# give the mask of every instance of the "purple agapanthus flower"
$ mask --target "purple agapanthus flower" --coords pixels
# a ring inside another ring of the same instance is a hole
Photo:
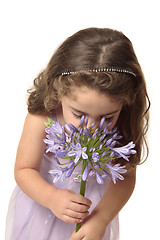
[[[58,157],[62,158],[66,156],[68,152],[69,151],[65,150],[58,148],[57,150],[56,148],[55,155],[57,157]]]
[[[72,172],[73,172],[75,167],[75,164],[71,159],[70,162],[69,162],[67,167],[65,168],[64,168],[60,166],[54,166],[54,169],[50,170],[49,173],[54,177],[53,182],[54,183],[56,183],[60,178],[62,182],[63,180],[64,182],[64,175],[67,178],[71,176]],[[59,163],[60,165],[60,162]]]
[[[59,122],[55,121],[54,121],[52,125],[45,129],[46,133],[47,133],[46,137],[48,138],[43,140],[48,146],[46,150],[46,152],[51,152],[55,153],[57,149],[63,149],[64,145],[66,141],[67,134],[64,130],[64,129]]]
[[[60,178],[63,182],[65,178],[69,178],[72,174],[77,166],[81,164],[82,169],[78,175],[78,176],[73,179],[76,182],[80,182],[80,194],[84,196],[86,183],[89,178],[95,178],[98,184],[103,184],[105,178],[111,178],[114,184],[115,184],[117,180],[124,180],[123,174],[127,172],[125,165],[115,164],[114,165],[115,159],[122,158],[128,161],[131,154],[135,154],[137,152],[133,149],[136,145],[132,142],[131,142],[124,146],[119,147],[120,145],[119,141],[122,137],[118,131],[116,127],[111,130],[107,130],[111,123],[112,122],[105,124],[105,118],[102,118],[100,122],[100,127],[93,131],[93,127],[96,125],[93,122],[90,127],[87,127],[88,123],[88,117],[82,116],[78,128],[71,124],[64,124],[64,128],[60,123],[49,119],[47,125],[46,134],[47,132],[46,139],[43,139],[47,146],[45,151],[54,153],[57,165],[53,166],[53,170],[48,171],[53,177],[53,183],[56,183]],[[69,162],[64,162],[59,160],[59,158],[67,160]],[[76,226],[76,232],[80,228],[80,224]],[[65,131],[66,128],[67,134]]]
[[[63,180],[63,178],[65,171],[66,170],[60,167],[54,166],[55,169],[50,170],[49,173],[52,174],[50,175],[54,177],[53,182],[54,183],[56,183],[60,178],[62,182]]]
[[[136,152],[136,150],[132,149],[136,146],[135,145],[131,140],[131,142],[124,146],[120,147],[112,147],[111,145],[111,150],[112,150],[117,153],[119,154],[119,156],[123,158],[127,161],[129,161],[129,157],[131,154],[135,154]]]
[[[68,163],[62,164],[59,162],[60,167],[50,171],[50,174],[54,176],[54,182],[55,182],[64,177],[70,177],[77,165],[82,164],[83,166],[83,170],[80,174],[82,181],[85,182],[87,181],[89,177],[94,177],[99,184],[103,184],[104,180],[102,179],[110,177],[115,184],[118,179],[122,180],[124,179],[123,174],[127,172],[126,167],[119,164],[114,164],[113,161],[118,158],[122,158],[128,161],[131,154],[135,154],[137,152],[133,149],[136,145],[132,142],[131,142],[124,146],[119,147],[119,141],[122,137],[116,127],[111,130],[108,130],[108,127],[112,124],[110,123],[105,124],[105,118],[102,118],[100,122],[100,128],[98,128],[93,132],[92,128],[96,125],[94,123],[89,127],[87,128],[88,121],[88,117],[83,116],[80,121],[78,128],[71,124],[65,124],[65,128],[69,134],[67,134],[62,126],[56,121],[50,126],[46,130],[47,135],[44,141],[47,145],[46,152],[51,152],[55,153],[56,158],[69,159]],[[76,182],[80,180],[79,176],[78,178],[75,178]]]
[[[118,179],[123,180],[124,180],[124,177],[120,174],[123,174],[127,172],[127,169],[126,171],[125,166],[121,166],[120,164],[115,164],[114,166],[111,162],[107,162],[109,163],[106,163],[106,167],[107,167],[111,175],[113,181],[115,184]]]
[[[94,162],[97,162],[99,159],[100,158],[99,153],[95,152],[92,153],[92,158]]]
[[[88,155],[86,153],[87,147],[83,147],[83,149],[81,145],[79,142],[75,145],[76,144],[72,144],[72,150],[68,152],[67,156],[68,155],[70,157],[76,156],[75,157],[75,162],[76,164],[82,155],[83,160],[84,159],[88,159]]]

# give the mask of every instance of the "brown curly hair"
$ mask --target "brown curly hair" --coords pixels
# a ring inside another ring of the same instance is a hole
[[[131,41],[122,33],[118,31],[106,28],[89,28],[80,31],[65,40],[58,48],[53,55],[47,66],[37,77],[34,81],[34,87],[28,90],[29,94],[28,103],[28,111],[31,113],[39,113],[44,114],[49,113],[56,109],[59,103],[60,96],[69,94],[72,86],[80,86],[84,85],[115,97],[123,102],[123,108],[120,114],[117,124],[120,131],[123,136],[123,145],[133,140],[136,145],[137,155],[133,155],[130,160],[130,164],[135,165],[139,164],[142,159],[143,146],[146,146],[147,151],[145,151],[146,159],[148,154],[148,149],[145,136],[148,129],[150,100],[147,94],[145,80],[141,68],[134,51]],[[84,69],[105,68],[112,67],[126,69],[133,71],[136,76],[130,74],[114,72],[99,72],[81,71]],[[75,70],[78,72],[65,76],[58,74],[67,70]]]

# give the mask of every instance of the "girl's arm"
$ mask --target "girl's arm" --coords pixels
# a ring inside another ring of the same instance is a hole
[[[80,229],[77,233],[74,232],[71,237],[70,240],[80,240],[84,238],[84,236],[86,240],[101,240],[103,237],[105,233],[106,228],[108,225],[110,223],[123,207],[129,199],[132,194],[133,191],[135,186],[136,175],[136,171],[135,169],[128,174],[130,175],[126,175],[124,180],[122,181],[118,180],[116,184],[113,184],[111,181],[105,192],[100,202],[99,203],[92,212],[90,216],[86,217],[85,221]]]
[[[25,193],[31,198],[43,206],[50,209],[56,216],[64,221],[74,223],[81,222],[81,218],[88,216],[88,210],[91,204],[89,200],[68,190],[62,190],[57,189],[52,185],[48,183],[43,179],[39,173],[43,156],[45,149],[45,145],[43,141],[45,137],[45,125],[44,123],[47,119],[47,117],[38,115],[28,114],[25,121],[23,130],[17,152],[15,167],[15,178],[17,183],[24,193]]]

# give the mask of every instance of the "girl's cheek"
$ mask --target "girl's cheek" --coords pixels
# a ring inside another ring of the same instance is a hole
[[[111,120],[112,124],[109,126],[108,130],[112,130],[115,126],[118,120],[119,115],[117,116],[116,116]]]

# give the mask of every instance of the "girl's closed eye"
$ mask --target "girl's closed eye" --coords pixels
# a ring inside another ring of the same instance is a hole
[[[112,117],[105,117],[105,121],[112,121],[112,120],[114,116],[110,116]]]
[[[79,119],[81,119],[82,115],[72,112],[72,113],[74,116],[75,117]]]
[[[81,119],[81,118],[83,115],[75,113],[76,112],[72,112],[72,114],[73,114],[75,118],[80,119]],[[110,116],[112,117],[105,117],[105,121],[108,122],[112,121],[114,116]],[[102,117],[101,116],[101,118],[102,118]]]

